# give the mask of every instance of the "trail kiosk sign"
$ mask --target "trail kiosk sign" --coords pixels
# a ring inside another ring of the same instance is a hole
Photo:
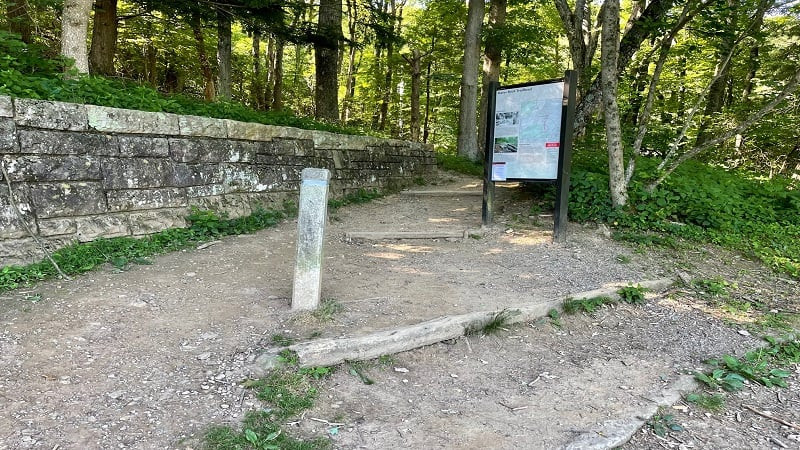
[[[483,204],[482,220],[485,226],[491,223],[493,214],[494,183],[506,181],[556,183],[557,189],[554,217],[554,242],[564,242],[566,237],[567,212],[575,98],[576,75],[574,71],[567,71],[563,79],[549,80],[501,87],[496,81],[490,84],[488,93]]]

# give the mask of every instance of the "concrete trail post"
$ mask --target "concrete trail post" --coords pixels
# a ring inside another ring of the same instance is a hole
[[[321,268],[327,210],[328,189],[330,174],[328,169],[306,168],[302,170],[297,231],[297,252],[294,279],[291,310],[312,310],[317,308],[320,300],[321,280]]]

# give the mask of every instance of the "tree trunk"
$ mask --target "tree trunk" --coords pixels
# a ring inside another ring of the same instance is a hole
[[[316,80],[314,93],[315,105],[315,117],[333,122],[339,121],[338,106],[338,51],[342,35],[341,27],[342,19],[342,0],[320,0],[318,24],[318,30],[319,36],[314,45],[315,53],[315,68]]]
[[[255,29],[252,36],[252,44],[253,74],[251,84],[251,101],[254,108],[259,110],[265,108],[264,90],[263,89],[261,63],[261,45],[261,32]]]
[[[281,110],[283,106],[282,84],[283,80],[283,65],[284,45],[284,41],[281,37],[276,37],[273,69],[272,90],[272,97],[271,110]]]
[[[349,32],[348,61],[345,83],[345,95],[342,104],[343,106],[341,116],[341,121],[346,124],[349,120],[351,115],[352,102],[354,97],[355,89],[355,63],[357,50],[356,37],[358,18],[358,8],[356,0],[347,0],[348,32]]]
[[[157,50],[151,38],[148,41],[145,47],[145,59],[146,81],[154,88],[158,88],[157,54]]]
[[[429,134],[430,104],[431,96],[432,60],[429,58],[426,71],[426,92],[425,113],[423,129],[423,142],[428,144]],[[432,54],[435,48],[435,36],[433,36],[431,42],[431,48],[428,54]]]
[[[231,64],[232,42],[231,19],[227,12],[217,9],[217,29],[218,33],[217,46],[218,80],[218,98],[225,100],[230,100],[232,95],[231,84]]]
[[[481,98],[478,113],[479,117],[478,124],[478,159],[483,160],[484,147],[486,138],[486,111],[488,103],[488,87],[490,82],[495,82],[499,81],[500,66],[502,61],[501,49],[499,43],[494,39],[487,39],[485,45],[483,67]],[[491,0],[489,14],[489,28],[496,32],[491,35],[496,36],[505,23],[507,7],[507,0]]]
[[[97,0],[94,9],[94,15],[92,35],[89,57],[90,72],[94,74],[108,76],[114,75],[114,60],[116,49],[118,32],[117,25],[117,0]]]
[[[411,84],[410,115],[410,137],[412,141],[419,142],[420,134],[420,93],[421,71],[421,61],[424,56],[421,51],[417,49],[413,49],[410,56],[404,55],[404,59],[408,62],[411,70]]]
[[[653,33],[655,29],[652,24],[662,21],[671,8],[675,0],[651,0],[645,9],[620,40],[617,64],[617,72],[622,73],[627,67],[636,51],[640,48],[645,39]],[[588,90],[581,98],[576,108],[574,127],[575,134],[581,134],[592,115],[600,104],[602,96],[600,77],[595,77]]]
[[[462,73],[459,113],[459,125],[457,143],[457,154],[477,162],[479,154],[477,138],[476,117],[478,73],[478,67],[480,52],[480,35],[485,6],[483,0],[468,0],[468,12],[464,43],[464,55]]]
[[[617,65],[619,38],[619,0],[606,0],[604,3],[601,51],[601,67],[602,93],[605,118],[605,126],[609,160],[609,185],[613,207],[620,207],[627,204],[627,187],[625,182],[624,159],[622,144],[619,112],[617,103],[618,73]]]
[[[6,9],[8,20],[9,31],[20,35],[22,41],[29,44],[32,42],[32,22],[29,11],[30,9],[27,0],[6,0]]]
[[[196,49],[204,80],[204,98],[208,101],[213,100],[216,96],[212,69],[206,52],[204,36],[199,14],[195,13],[191,17],[190,23],[194,36]]]
[[[74,60],[74,67],[80,73],[89,73],[87,44],[88,26],[91,10],[93,4],[92,0],[65,0],[63,5],[62,16],[61,54],[66,58]]]
[[[275,44],[276,36],[270,35],[268,39],[266,52],[265,55],[266,67],[264,91],[265,104],[267,109],[269,109],[274,99],[273,90],[275,63]]]

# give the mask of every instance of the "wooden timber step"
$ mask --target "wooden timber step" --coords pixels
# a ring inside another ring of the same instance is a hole
[[[469,230],[447,230],[425,231],[379,231],[375,232],[357,231],[345,232],[345,240],[375,240],[398,239],[462,239],[469,236]]]
[[[416,196],[439,197],[466,196],[483,196],[483,191],[467,190],[408,190],[399,192],[401,195]]]

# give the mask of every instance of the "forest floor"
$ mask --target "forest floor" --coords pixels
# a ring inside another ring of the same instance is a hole
[[[279,335],[301,341],[318,337],[354,336],[452,314],[505,308],[563,298],[613,282],[633,282],[664,277],[725,281],[728,294],[715,298],[684,285],[638,306],[620,304],[604,307],[590,315],[580,314],[510,326],[493,335],[464,337],[361,364],[360,370],[375,383],[367,385],[344,366],[320,382],[316,406],[283,428],[297,437],[328,436],[335,448],[561,448],[596,434],[598,443],[610,425],[635,418],[682,375],[707,368],[702,361],[727,353],[736,354],[761,346],[764,327],[757,308],[797,313],[800,294],[798,283],[734,253],[711,246],[681,245],[674,249],[641,247],[611,240],[603,226],[569,224],[567,244],[552,244],[552,222],[532,212],[530,195],[518,187],[499,187],[495,225],[480,231],[481,197],[466,193],[480,190],[480,181],[446,173],[436,183],[417,189],[466,191],[464,196],[430,197],[398,194],[331,212],[324,258],[323,297],[340,308],[325,318],[290,312],[296,222],[289,221],[256,234],[224,238],[217,245],[155,257],[152,264],[97,270],[70,281],[46,282],[0,295],[0,449],[200,448],[203,434],[213,425],[237,425],[247,411],[266,407],[240,383],[251,375],[252,362]],[[727,395],[724,410],[711,413],[683,400],[662,409],[624,448],[800,448],[800,431],[752,412],[743,404],[789,422],[800,423],[800,369],[793,367],[788,389],[770,389],[750,383],[739,393]],[[348,242],[343,235],[351,231],[415,231],[479,229],[466,239]],[[659,424],[683,428],[658,437]]]

